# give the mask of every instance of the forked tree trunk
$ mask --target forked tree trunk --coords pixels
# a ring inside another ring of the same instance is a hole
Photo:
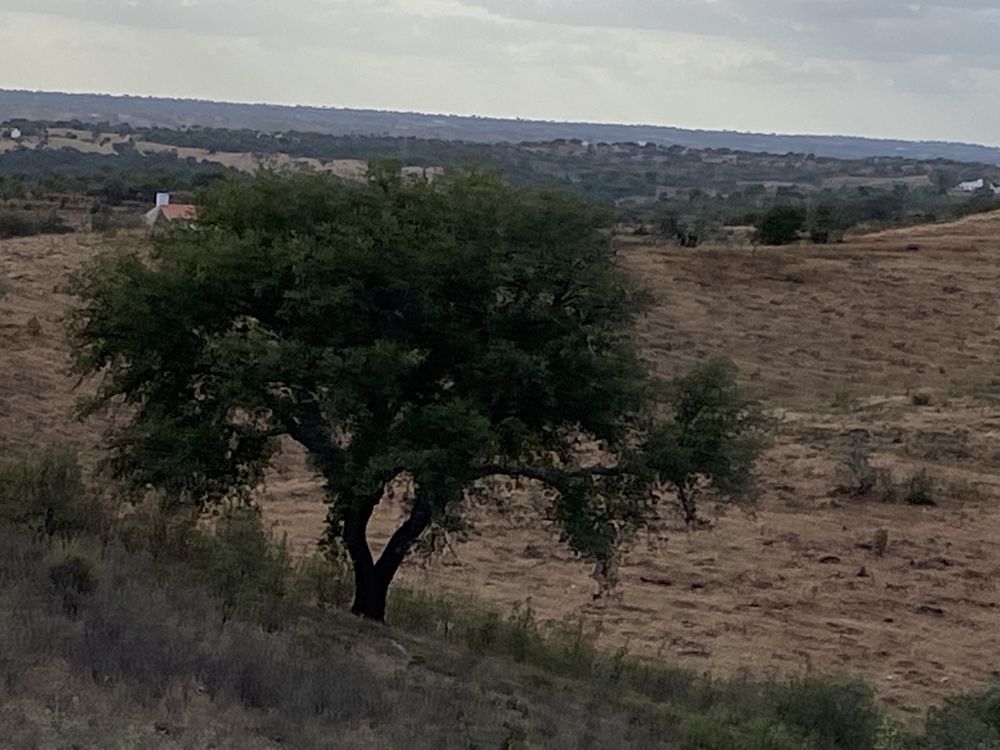
[[[409,517],[392,536],[376,563],[373,558],[366,537],[367,524],[371,516],[373,508],[357,514],[344,525],[344,540],[354,568],[355,592],[352,613],[365,618],[381,622],[385,620],[388,589],[394,577],[410,548],[431,522],[431,509],[424,504],[419,503],[414,506]]]

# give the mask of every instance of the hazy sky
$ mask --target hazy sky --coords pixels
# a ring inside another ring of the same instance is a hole
[[[573,120],[636,122],[740,130],[835,133],[1000,143],[1000,0],[942,0],[938,2],[863,0],[0,0],[0,87],[141,94]]]

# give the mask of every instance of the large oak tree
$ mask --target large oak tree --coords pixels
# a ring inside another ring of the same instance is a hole
[[[478,480],[502,474],[555,489],[552,513],[572,549],[601,561],[610,558],[621,538],[649,518],[662,482],[672,482],[690,497],[687,481],[700,472],[731,494],[746,488],[758,447],[759,414],[738,394],[728,369],[716,365],[706,376],[673,391],[651,377],[637,350],[632,326],[648,300],[619,265],[607,232],[609,214],[567,193],[514,188],[493,175],[465,173],[428,183],[403,181],[396,169],[373,169],[366,186],[348,185],[322,176],[269,174],[218,183],[201,197],[199,228],[159,236],[154,251],[106,254],[81,274],[76,285],[83,301],[72,327],[80,372],[100,375],[100,386],[84,412],[123,402],[130,419],[110,435],[110,469],[140,487],[157,487],[170,502],[204,504],[257,486],[283,434],[300,443],[325,482],[329,508],[328,538],[343,544],[354,566],[356,614],[383,619],[388,587],[410,547],[431,524],[445,516]],[[366,538],[369,521],[390,482],[408,472],[414,489],[410,513],[377,557]],[[602,461],[580,460],[581,444],[599,445]]]

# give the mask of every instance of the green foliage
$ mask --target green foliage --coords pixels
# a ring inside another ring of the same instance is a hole
[[[849,748],[870,748],[881,724],[881,717],[874,701],[874,693],[870,686],[858,681],[803,678],[775,688],[772,699],[775,712],[790,727],[797,729],[813,739],[813,747],[817,750],[839,750]]]
[[[943,706],[931,710],[928,715],[925,736],[914,746],[920,750],[994,750],[1000,747],[1000,687],[995,686],[982,691],[947,699]]]
[[[668,456],[662,444],[647,456],[646,443],[660,436],[658,392],[636,349],[632,325],[648,299],[620,267],[606,233],[609,213],[564,192],[516,189],[492,174],[460,173],[430,183],[403,181],[396,164],[374,165],[365,187],[347,185],[323,176],[262,174],[253,180],[219,182],[201,195],[201,232],[169,233],[159,241],[152,264],[135,253],[103,257],[80,276],[76,285],[84,303],[73,324],[78,370],[103,375],[99,391],[84,413],[121,399],[133,407],[133,419],[112,438],[110,469],[136,486],[161,488],[171,503],[196,504],[246,495],[260,480],[280,433],[289,435],[308,449],[312,464],[327,482],[331,541],[340,538],[376,599],[419,534],[432,522],[453,518],[455,503],[477,480],[494,475],[525,477],[559,490],[554,512],[572,549],[603,560],[647,516],[650,481]],[[724,366],[714,364],[693,381],[681,381],[675,406],[697,397],[713,399],[681,426],[677,438],[692,446],[692,468],[708,475],[722,492],[736,493],[745,483],[756,444],[737,433],[757,425]],[[404,471],[413,477],[416,495],[411,515],[376,562],[362,533],[386,483]],[[579,468],[581,442],[598,442],[610,457],[602,467]],[[358,604],[381,618],[379,604]],[[694,445],[699,430],[717,430]]]
[[[106,520],[100,506],[84,485],[81,470],[74,453],[64,448],[50,448],[37,455],[21,459],[8,458],[0,462],[0,522],[28,525],[39,534],[68,538],[85,531],[99,532],[103,530]]]
[[[0,154],[0,197],[24,195],[26,191],[35,192],[43,188],[50,193],[74,193],[92,196],[108,204],[117,205],[127,201],[151,203],[156,192],[167,188],[173,191],[196,189],[221,176],[234,172],[219,164],[180,159],[172,153],[141,154],[133,147],[119,144],[114,155],[86,153],[71,149],[15,150]],[[59,231],[50,227],[47,232]]]
[[[757,226],[756,239],[759,243],[767,245],[784,245],[794,243],[805,226],[807,215],[802,208],[795,206],[777,205],[761,217]]]
[[[49,212],[37,217],[32,212],[24,211],[0,210],[0,239],[29,236],[41,234],[62,234],[72,232],[72,228],[66,225],[61,218],[54,212]]]
[[[770,422],[757,405],[744,395],[737,382],[738,369],[726,358],[715,358],[703,363],[688,374],[673,381],[667,388],[666,402],[671,412],[671,419],[662,423],[652,434],[648,442],[646,458],[658,473],[659,479],[668,483],[677,493],[686,522],[692,526],[698,522],[697,499],[701,489],[706,485],[719,494],[732,500],[751,499],[754,489],[754,467],[761,452],[766,446]]]
[[[277,627],[286,613],[285,607],[290,598],[294,570],[286,544],[277,542],[262,524],[258,512],[252,509],[236,509],[228,511],[216,521],[214,530],[210,533],[202,532],[190,554],[193,564],[206,575],[206,579],[221,601],[227,614],[237,611],[247,613],[268,627]]]
[[[876,731],[872,750],[903,750],[905,740],[903,735],[896,723],[889,716],[883,717],[879,726]]]

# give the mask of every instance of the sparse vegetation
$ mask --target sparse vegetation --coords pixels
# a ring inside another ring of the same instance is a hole
[[[181,557],[155,559],[142,551],[129,552],[112,535],[102,542],[83,531],[68,541],[47,541],[28,531],[0,523],[0,694],[5,704],[0,727],[16,746],[30,746],[39,736],[107,746],[161,737],[223,747],[261,747],[280,742],[303,748],[327,746],[332,732],[350,746],[465,747],[509,746],[510,740],[556,748],[581,746],[726,750],[742,746],[775,750],[929,750],[992,747],[997,731],[994,690],[955,698],[929,715],[926,737],[907,736],[882,714],[869,687],[855,681],[811,677],[789,681],[711,681],[688,672],[597,651],[578,624],[540,624],[527,606],[504,618],[474,602],[405,591],[392,600],[400,615],[393,630],[378,632],[339,613],[316,608],[308,570],[296,567],[251,511],[236,511],[211,530],[188,529],[192,543],[176,547]],[[36,460],[24,469],[27,486],[50,486],[45,460]],[[50,700],[64,701],[59,723],[40,705]],[[281,607],[233,606],[270,597],[280,599]]]
[[[875,555],[880,558],[884,556],[889,544],[889,531],[883,527],[875,531],[872,548]]]
[[[73,452],[62,448],[52,448],[38,455],[20,459],[10,458],[0,461],[0,523],[24,525],[43,536],[66,538],[85,531],[101,533],[106,523],[99,502],[84,486],[81,469]]]
[[[927,469],[920,469],[909,477],[906,483],[903,498],[907,504],[919,506],[931,506],[936,505],[936,482]]]
[[[854,498],[868,498],[879,494],[884,501],[893,501],[895,494],[891,475],[887,470],[875,467],[871,463],[872,450],[863,438],[855,437],[842,465],[842,480],[837,489],[839,493],[848,495]]]
[[[25,211],[16,211],[8,209],[0,209],[0,240],[8,238],[30,236],[41,234],[59,234],[68,233],[74,231],[54,212],[49,212],[37,217],[33,212]]]

